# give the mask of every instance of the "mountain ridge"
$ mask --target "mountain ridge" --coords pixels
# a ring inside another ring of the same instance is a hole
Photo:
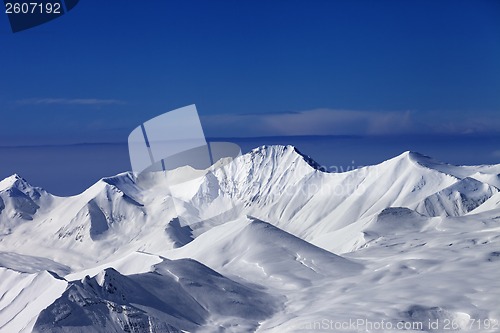
[[[161,230],[162,226],[154,221],[162,221],[166,224],[174,219],[185,209],[203,216],[195,236],[211,227],[203,219],[210,219],[210,212],[223,212],[225,206],[236,204],[234,213],[223,215],[224,219],[235,218],[240,214],[252,215],[313,243],[315,238],[331,231],[339,229],[364,217],[373,215],[390,206],[408,207],[430,216],[465,214],[475,209],[498,191],[493,185],[482,182],[481,178],[493,179],[499,175],[484,173],[484,167],[459,167],[439,162],[417,152],[408,151],[381,163],[339,173],[328,173],[311,158],[292,146],[261,146],[208,174],[200,172],[190,184],[192,190],[185,192],[186,186],[181,182],[182,197],[173,198],[172,188],[162,174],[151,174],[151,179],[140,180],[131,171],[108,177],[104,177],[80,194],[72,197],[54,197],[43,190],[30,185],[27,181],[18,175],[13,175],[0,182],[3,186],[0,192],[0,223],[6,233],[21,227],[21,223],[13,223],[11,217],[16,213],[21,220],[42,223],[53,230],[54,235],[72,235],[81,241],[84,236],[95,241],[108,239],[115,232],[128,234],[123,240],[123,244],[144,235],[147,229],[141,227],[135,231],[126,226],[132,218],[146,227]],[[179,246],[179,239],[185,232],[179,233],[183,226],[171,225],[166,237],[173,246]],[[21,188],[19,203],[13,204],[6,192],[10,188]],[[305,219],[315,223],[305,225],[299,221]],[[357,212],[349,209],[354,205],[358,207]],[[486,170],[496,170],[495,166],[489,166]],[[51,215],[51,211],[59,215],[59,219]],[[458,210],[444,207],[465,207]],[[462,178],[455,176],[460,169]],[[441,192],[449,187],[451,192]],[[468,187],[459,184],[475,184]],[[477,189],[481,189],[481,194],[475,193]],[[15,209],[24,206],[24,211]]]
[[[498,218],[500,191],[492,185],[498,177],[496,166],[452,166],[409,151],[381,163],[339,173],[328,172],[293,146],[263,146],[209,170],[180,168],[166,174],[158,173],[138,175],[128,172],[101,179],[77,196],[56,197],[34,187],[16,174],[0,183],[0,226],[4,232],[0,239],[0,330],[27,332],[32,330],[57,332],[127,330],[139,329],[153,331],[302,332],[324,316],[340,321],[355,317],[395,322],[407,319],[418,308],[421,320],[432,319],[436,308],[451,318],[497,318],[500,314],[494,310],[498,297],[492,290],[499,290],[494,263],[498,261]],[[462,291],[450,301],[443,297],[453,288]],[[480,286],[473,278],[481,273]],[[483,295],[483,286],[492,289]]]

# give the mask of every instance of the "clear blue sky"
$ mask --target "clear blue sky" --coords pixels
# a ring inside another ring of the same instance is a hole
[[[148,1],[81,0],[78,6],[62,17],[39,27],[15,34],[11,34],[6,15],[0,12],[0,145],[51,142],[110,142],[125,141],[129,132],[141,122],[171,109],[194,103],[202,116],[208,136],[257,136],[261,135],[427,133],[447,134],[500,133],[500,0],[443,1],[335,1],[331,0],[227,1],[152,0]]]

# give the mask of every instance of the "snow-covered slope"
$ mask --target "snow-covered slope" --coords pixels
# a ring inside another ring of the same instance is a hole
[[[0,182],[0,332],[36,331],[65,332],[153,331],[226,332],[305,332],[323,319],[339,321],[362,318],[397,323],[435,318],[456,320],[465,329],[470,320],[499,319],[497,278],[500,218],[499,165],[481,166],[452,166],[414,152],[406,152],[382,163],[342,173],[330,173],[292,146],[264,146],[209,170],[195,170],[185,167],[170,171],[137,175],[125,173],[102,179],[81,194],[68,198],[54,196],[15,175]],[[487,332],[483,326],[471,331]],[[367,331],[360,328],[345,331]]]
[[[469,215],[482,213],[491,214],[496,214],[500,217],[500,193],[497,193],[492,196],[486,201],[475,209],[470,212]]]
[[[288,146],[271,147],[261,147],[242,157],[228,166],[224,173],[220,173],[220,190],[224,195],[237,198],[246,205],[244,211],[248,214],[269,222],[293,234],[328,250],[333,248],[317,240],[329,233],[338,230],[364,218],[377,214],[387,207],[409,207],[429,216],[444,215],[462,215],[475,208],[499,191],[492,186],[469,178],[461,179],[447,171],[454,170],[453,174],[461,174],[455,170],[460,168],[432,162],[426,157],[417,153],[407,152],[378,165],[366,167],[343,173],[326,173],[312,166],[294,147]],[[463,175],[477,172],[468,169]],[[227,173],[229,179],[223,179]],[[331,246],[336,243],[332,239]]]
[[[264,146],[240,157],[214,172],[200,174],[196,177],[186,177],[192,170],[175,170],[166,178],[162,173],[145,175],[140,179],[129,173],[102,179],[80,195],[68,198],[55,198],[40,190],[26,190],[17,196],[17,207],[6,192],[19,187],[8,186],[12,179],[2,181],[4,190],[0,194],[3,199],[2,228],[23,236],[8,237],[3,240],[9,248],[16,247],[20,253],[31,255],[42,254],[54,259],[59,249],[70,250],[67,254],[68,262],[74,261],[71,255],[79,256],[87,248],[91,247],[99,251],[99,259],[115,259],[131,251],[161,251],[184,245],[210,228],[245,215],[255,216],[313,244],[332,250],[324,241],[325,235],[343,228],[357,221],[377,214],[387,207],[408,207],[428,216],[460,216],[472,210],[499,191],[494,187],[470,177],[458,178],[457,174],[476,175],[485,167],[468,167],[464,170],[435,162],[419,154],[408,152],[380,164],[342,173],[326,173],[314,162],[291,146]],[[37,249],[35,253],[23,243],[23,238],[36,233]],[[29,225],[22,223],[23,216],[31,219]],[[89,253],[88,261],[95,260],[93,253]],[[186,224],[186,220],[196,222]],[[180,213],[183,219],[177,219]]]
[[[226,272],[230,274],[237,274],[240,279],[253,275],[253,283],[258,279],[259,283],[265,285],[272,285],[276,288],[295,289],[313,285],[316,280],[324,278],[328,279],[358,274],[362,269],[362,265],[350,261],[317,247],[278,228],[268,223],[251,218],[241,218],[213,228],[203,234],[187,245],[177,250],[167,252],[168,257],[183,258],[193,258],[221,272]]]
[[[461,216],[473,210],[478,207],[495,194],[499,192],[497,188],[472,178],[467,177],[440,191],[426,198],[421,202],[416,205],[416,211],[428,216]]]
[[[105,269],[92,278],[88,276],[79,281],[70,282],[68,287],[62,296],[41,313],[35,325],[35,330],[42,332],[157,332],[198,331],[202,328],[216,331],[221,327],[239,327],[230,330],[236,332],[246,332],[256,329],[259,321],[271,316],[278,308],[278,301],[264,292],[250,288],[228,279],[207,267],[193,260],[186,259],[175,261],[166,260],[154,266],[152,272],[125,276],[111,268]]]
[[[61,279],[54,273],[45,270],[34,273],[25,273],[0,267],[0,331],[5,332],[30,332],[40,312],[51,304],[63,293],[67,286],[67,282]]]

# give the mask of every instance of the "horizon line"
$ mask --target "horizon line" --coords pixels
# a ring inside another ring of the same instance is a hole
[[[245,137],[226,136],[216,137],[206,136],[206,142],[223,141],[249,141],[254,140],[277,139],[289,138],[308,139],[335,138],[343,139],[354,138],[391,138],[399,138],[403,137],[412,138],[439,137],[481,138],[488,137],[500,137],[500,133],[466,133],[462,134],[450,133],[445,133],[419,134],[414,133],[410,134],[341,134],[337,135],[333,134],[321,135],[277,135]],[[91,145],[126,145],[128,141],[108,141],[88,142],[82,141],[84,142],[62,143],[45,143],[37,144],[33,143],[6,145],[0,145],[0,148],[29,148],[52,147],[90,146]]]

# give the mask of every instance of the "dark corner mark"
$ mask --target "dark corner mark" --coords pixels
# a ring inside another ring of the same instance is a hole
[[[63,15],[74,8],[78,4],[80,0],[4,0],[4,12],[8,17],[13,34],[14,33],[29,29],[48,22]]]

